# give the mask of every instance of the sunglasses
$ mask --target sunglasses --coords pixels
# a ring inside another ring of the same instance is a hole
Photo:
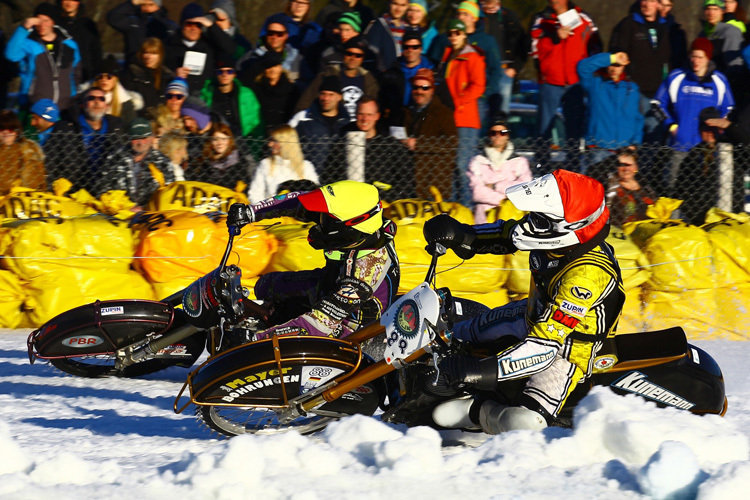
[[[106,99],[105,96],[95,96],[91,95],[86,97],[86,101],[88,102],[97,101],[101,102],[105,102]]]
[[[270,30],[266,32],[267,37],[268,36],[275,37],[283,37],[287,35],[287,31],[280,31]]]
[[[490,130],[488,134],[490,137],[499,136],[503,136],[508,135],[509,131],[508,129],[504,129],[502,130]]]
[[[622,162],[617,165],[620,167],[635,167],[635,164],[633,163],[622,163]]]
[[[181,94],[169,93],[167,93],[165,97],[166,97],[167,100],[178,99],[176,100],[181,100],[185,98],[185,96]]]
[[[184,25],[186,27],[202,27],[202,24],[198,22],[185,22]]]
[[[229,75],[233,75],[235,74],[235,70],[233,69],[227,68],[225,69],[218,69],[214,72],[218,75],[225,75],[223,74]]]
[[[360,53],[348,51],[346,51],[344,56],[358,58],[362,58],[364,57],[364,53]]]
[[[431,85],[415,85],[414,87],[413,85],[413,90],[416,90],[428,91],[433,88],[432,87]]]
[[[417,44],[413,45],[404,45],[403,48],[405,50],[418,50],[422,48],[422,45],[420,44]]]
[[[108,79],[115,78],[116,75],[107,73],[101,73],[96,75],[96,79]]]

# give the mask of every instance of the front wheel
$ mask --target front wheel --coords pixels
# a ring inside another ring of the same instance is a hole
[[[302,434],[309,434],[325,428],[329,423],[337,419],[337,417],[315,415],[301,416],[291,422],[282,424],[277,417],[277,413],[274,409],[253,407],[197,406],[195,415],[206,425],[213,430],[230,437],[245,434],[277,434],[294,430]]]

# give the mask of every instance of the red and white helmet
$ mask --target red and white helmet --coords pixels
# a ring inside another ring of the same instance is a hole
[[[564,248],[587,242],[599,233],[609,222],[609,211],[606,206],[604,188],[601,183],[587,176],[564,170],[556,170],[551,173],[522,184],[509,187],[506,191],[506,195],[516,208],[530,213],[523,222],[515,227],[512,234],[513,243],[519,250],[548,250]]]

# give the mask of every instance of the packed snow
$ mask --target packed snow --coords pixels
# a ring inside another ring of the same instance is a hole
[[[171,408],[188,370],[175,368],[137,379],[83,379],[65,375],[45,363],[29,364],[25,343],[27,331],[0,331],[0,498],[73,500],[128,499],[239,499],[246,498],[312,500],[335,499],[516,499],[613,497],[620,499],[747,499],[750,488],[750,380],[743,369],[750,354],[750,342],[704,341],[695,343],[715,357],[724,372],[729,404],[726,416],[696,416],[678,409],[661,409],[635,396],[618,396],[604,388],[595,389],[578,407],[573,429],[549,428],[542,432],[518,431],[496,436],[384,424],[375,417],[354,416],[341,420],[308,437],[294,432],[272,436],[241,436],[226,440],[201,426],[190,410],[176,415]]]

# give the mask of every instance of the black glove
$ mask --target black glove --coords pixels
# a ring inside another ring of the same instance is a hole
[[[252,223],[255,219],[253,209],[248,205],[241,203],[235,203],[230,206],[226,222],[227,227],[240,229],[246,225]]]
[[[476,254],[476,250],[472,248],[471,243],[474,241],[476,234],[473,228],[467,224],[463,224],[446,214],[440,214],[425,222],[423,229],[423,234],[428,245],[439,243],[448,248],[453,249],[457,256],[462,259],[470,259]]]
[[[497,359],[493,356],[481,359],[459,355],[455,355],[444,358],[439,364],[440,375],[438,383],[454,386],[463,384],[473,386],[479,390],[493,390],[497,384],[498,368]]]

